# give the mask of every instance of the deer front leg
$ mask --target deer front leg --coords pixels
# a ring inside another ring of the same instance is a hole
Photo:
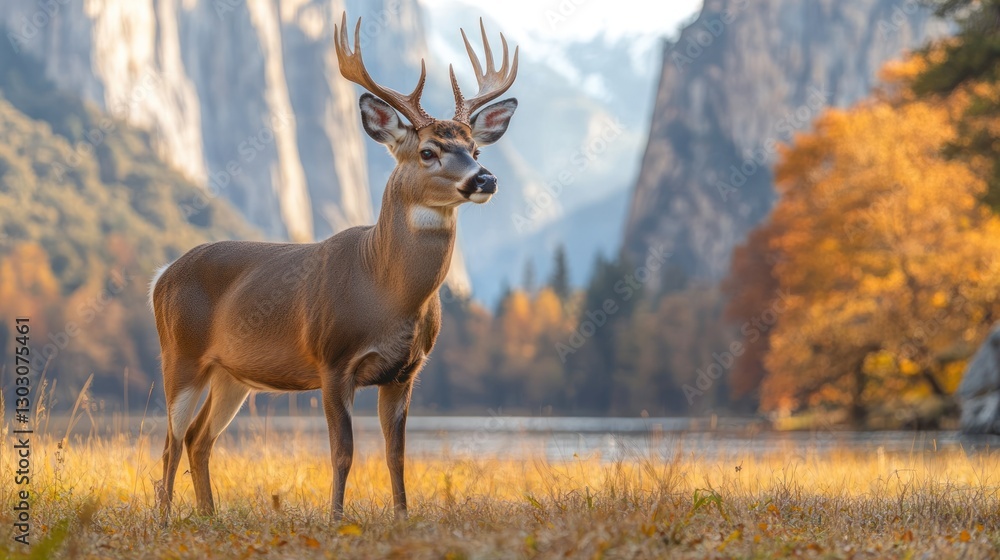
[[[353,389],[335,384],[323,388],[323,396],[324,408],[328,424],[333,472],[332,506],[331,514],[334,521],[340,521],[343,517],[346,482],[353,462],[353,448],[352,415],[354,393]]]
[[[407,382],[402,384],[393,383],[379,387],[378,405],[380,421],[386,445],[386,460],[390,474],[393,497],[394,511],[397,519],[405,519],[407,515],[407,507],[404,483],[404,464],[405,426],[410,398],[412,383]]]

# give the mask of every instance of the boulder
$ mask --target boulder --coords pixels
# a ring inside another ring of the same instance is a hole
[[[957,392],[957,396],[961,405],[961,429],[966,434],[1000,434],[1000,322],[992,330],[967,366]]]

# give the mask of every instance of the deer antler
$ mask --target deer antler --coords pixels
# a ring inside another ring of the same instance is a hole
[[[424,61],[421,59],[421,74],[415,89],[408,95],[404,95],[396,91],[377,84],[371,77],[365,67],[362,57],[360,43],[360,31],[361,21],[359,17],[354,34],[354,51],[352,52],[348,43],[346,12],[344,12],[340,29],[334,24],[335,45],[341,73],[345,78],[361,86],[400,112],[419,130],[435,121],[420,105],[419,101],[424,86],[426,75]]]
[[[462,29],[461,33],[475,72],[479,90],[475,96],[469,99],[465,99],[459,88],[453,67],[450,65],[450,74],[456,102],[456,112],[453,120],[469,124],[472,113],[490,101],[498,97],[511,87],[516,76],[518,61],[518,47],[515,48],[513,59],[508,72],[508,48],[507,43],[502,33],[500,34],[503,50],[503,55],[501,67],[498,72],[495,68],[493,56],[482,19],[480,17],[480,25],[484,46],[487,71],[483,72],[480,62]]]

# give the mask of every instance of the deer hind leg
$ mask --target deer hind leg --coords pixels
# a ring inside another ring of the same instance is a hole
[[[193,385],[179,389],[173,390],[168,389],[165,393],[168,415],[168,426],[163,455],[163,477],[160,483],[157,499],[159,503],[164,523],[168,519],[170,512],[176,475],[183,449],[184,436],[190,425],[202,391],[202,387]],[[164,378],[173,380],[185,377],[179,374],[178,367],[182,367],[175,364],[170,364],[165,359],[164,366]]]
[[[187,431],[185,438],[187,445],[189,461],[197,502],[198,511],[203,515],[210,515],[214,513],[214,506],[209,469],[209,461],[214,443],[225,428],[229,425],[249,393],[249,388],[235,380],[225,370],[217,369],[212,373],[208,398],[194,422]]]

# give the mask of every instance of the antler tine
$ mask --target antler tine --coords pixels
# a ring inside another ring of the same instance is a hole
[[[487,75],[491,74],[495,71],[493,54],[489,43],[484,24],[483,19],[480,18],[481,33],[484,46],[484,54],[486,61],[486,71]]]
[[[470,60],[471,60],[476,77],[478,83],[482,84],[482,76],[483,74],[479,59],[471,45],[463,29],[460,29]]]
[[[419,130],[435,121],[419,104],[426,78],[425,62],[421,59],[421,73],[416,86],[410,94],[406,95],[378,84],[370,75],[365,67],[361,52],[360,37],[361,17],[357,22],[354,34],[354,47],[352,52],[348,39],[346,12],[344,12],[340,28],[334,25],[335,45],[341,73],[345,78],[361,86],[390,105],[401,113]]]
[[[450,63],[449,68],[450,77],[456,102],[456,121],[458,116],[458,107],[461,107],[464,101],[464,97],[457,82],[457,79],[455,74],[453,65]]]
[[[519,46],[515,49],[512,63],[508,56],[509,52],[506,40],[502,33],[500,34],[503,51],[503,56],[500,71],[496,70],[492,51],[482,18],[480,18],[480,24],[484,47],[484,53],[486,61],[486,71],[482,71],[482,66],[465,33],[460,30],[475,73],[479,89],[476,96],[466,100],[461,92],[456,79],[453,68],[451,68],[451,78],[456,101],[456,111],[454,120],[468,124],[473,112],[490,101],[501,95],[512,86],[517,72]]]
[[[502,44],[503,54],[502,63],[500,71],[500,75],[507,75],[509,61],[508,56],[508,46],[505,37],[501,31],[500,36]]]

